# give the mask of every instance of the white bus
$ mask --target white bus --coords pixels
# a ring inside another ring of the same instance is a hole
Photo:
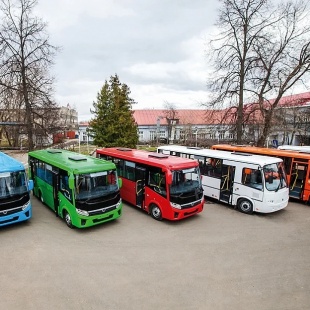
[[[159,146],[156,152],[198,160],[201,172],[204,195],[237,207],[239,211],[249,214],[254,212],[269,213],[285,208],[287,206],[289,198],[289,190],[287,185],[285,172],[282,159],[274,157],[255,155],[243,153],[221,151],[208,149],[201,149],[175,145]]]

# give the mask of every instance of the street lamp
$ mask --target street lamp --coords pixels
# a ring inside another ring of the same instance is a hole
[[[197,148],[197,137],[198,131],[198,127],[195,127],[195,136],[196,134],[195,141],[195,145]]]
[[[81,153],[80,144],[80,136],[81,132],[79,129],[78,133],[79,139],[78,144],[79,142],[79,153]]]

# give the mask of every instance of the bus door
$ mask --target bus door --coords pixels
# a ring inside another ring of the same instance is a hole
[[[220,187],[220,200],[230,204],[232,203],[232,198],[233,184],[235,172],[235,166],[228,165],[222,164],[222,173]]]
[[[307,174],[307,164],[294,161],[293,161],[292,165],[292,170],[290,178],[290,186],[289,190],[290,192],[290,196],[294,198],[302,199],[303,195],[304,187],[306,182],[305,181]]]
[[[145,189],[146,170],[144,167],[136,166],[135,170],[136,182],[136,206],[141,207],[139,208],[144,208]]]
[[[57,217],[58,216],[59,200],[58,196],[59,188],[59,174],[57,172],[53,171],[52,176],[53,195],[54,206],[54,210]]]

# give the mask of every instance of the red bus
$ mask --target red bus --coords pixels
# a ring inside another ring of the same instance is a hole
[[[96,150],[96,157],[112,161],[117,167],[118,176],[122,178],[121,196],[123,200],[144,210],[156,220],[166,219],[175,221],[197,214],[203,210],[204,200],[200,171],[198,162],[188,159],[145,151],[126,148],[105,148]]]
[[[310,154],[308,153],[299,152],[290,150],[274,149],[259,147],[240,145],[234,145],[218,144],[211,147],[212,149],[237,152],[270,156],[281,158],[283,161],[285,169],[287,176],[287,181],[289,185],[289,196],[292,198],[298,199],[305,202],[310,203],[310,179],[309,175],[310,171],[309,167],[310,163]]]

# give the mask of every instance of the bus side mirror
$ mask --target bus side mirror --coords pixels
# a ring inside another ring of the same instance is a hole
[[[122,179],[120,178],[118,178],[118,185],[120,189],[122,186]]]
[[[34,184],[33,180],[29,180],[28,183],[28,189],[29,191],[33,190],[34,186]]]
[[[70,189],[74,189],[75,186],[74,181],[74,176],[71,174],[69,177],[68,184]]]

